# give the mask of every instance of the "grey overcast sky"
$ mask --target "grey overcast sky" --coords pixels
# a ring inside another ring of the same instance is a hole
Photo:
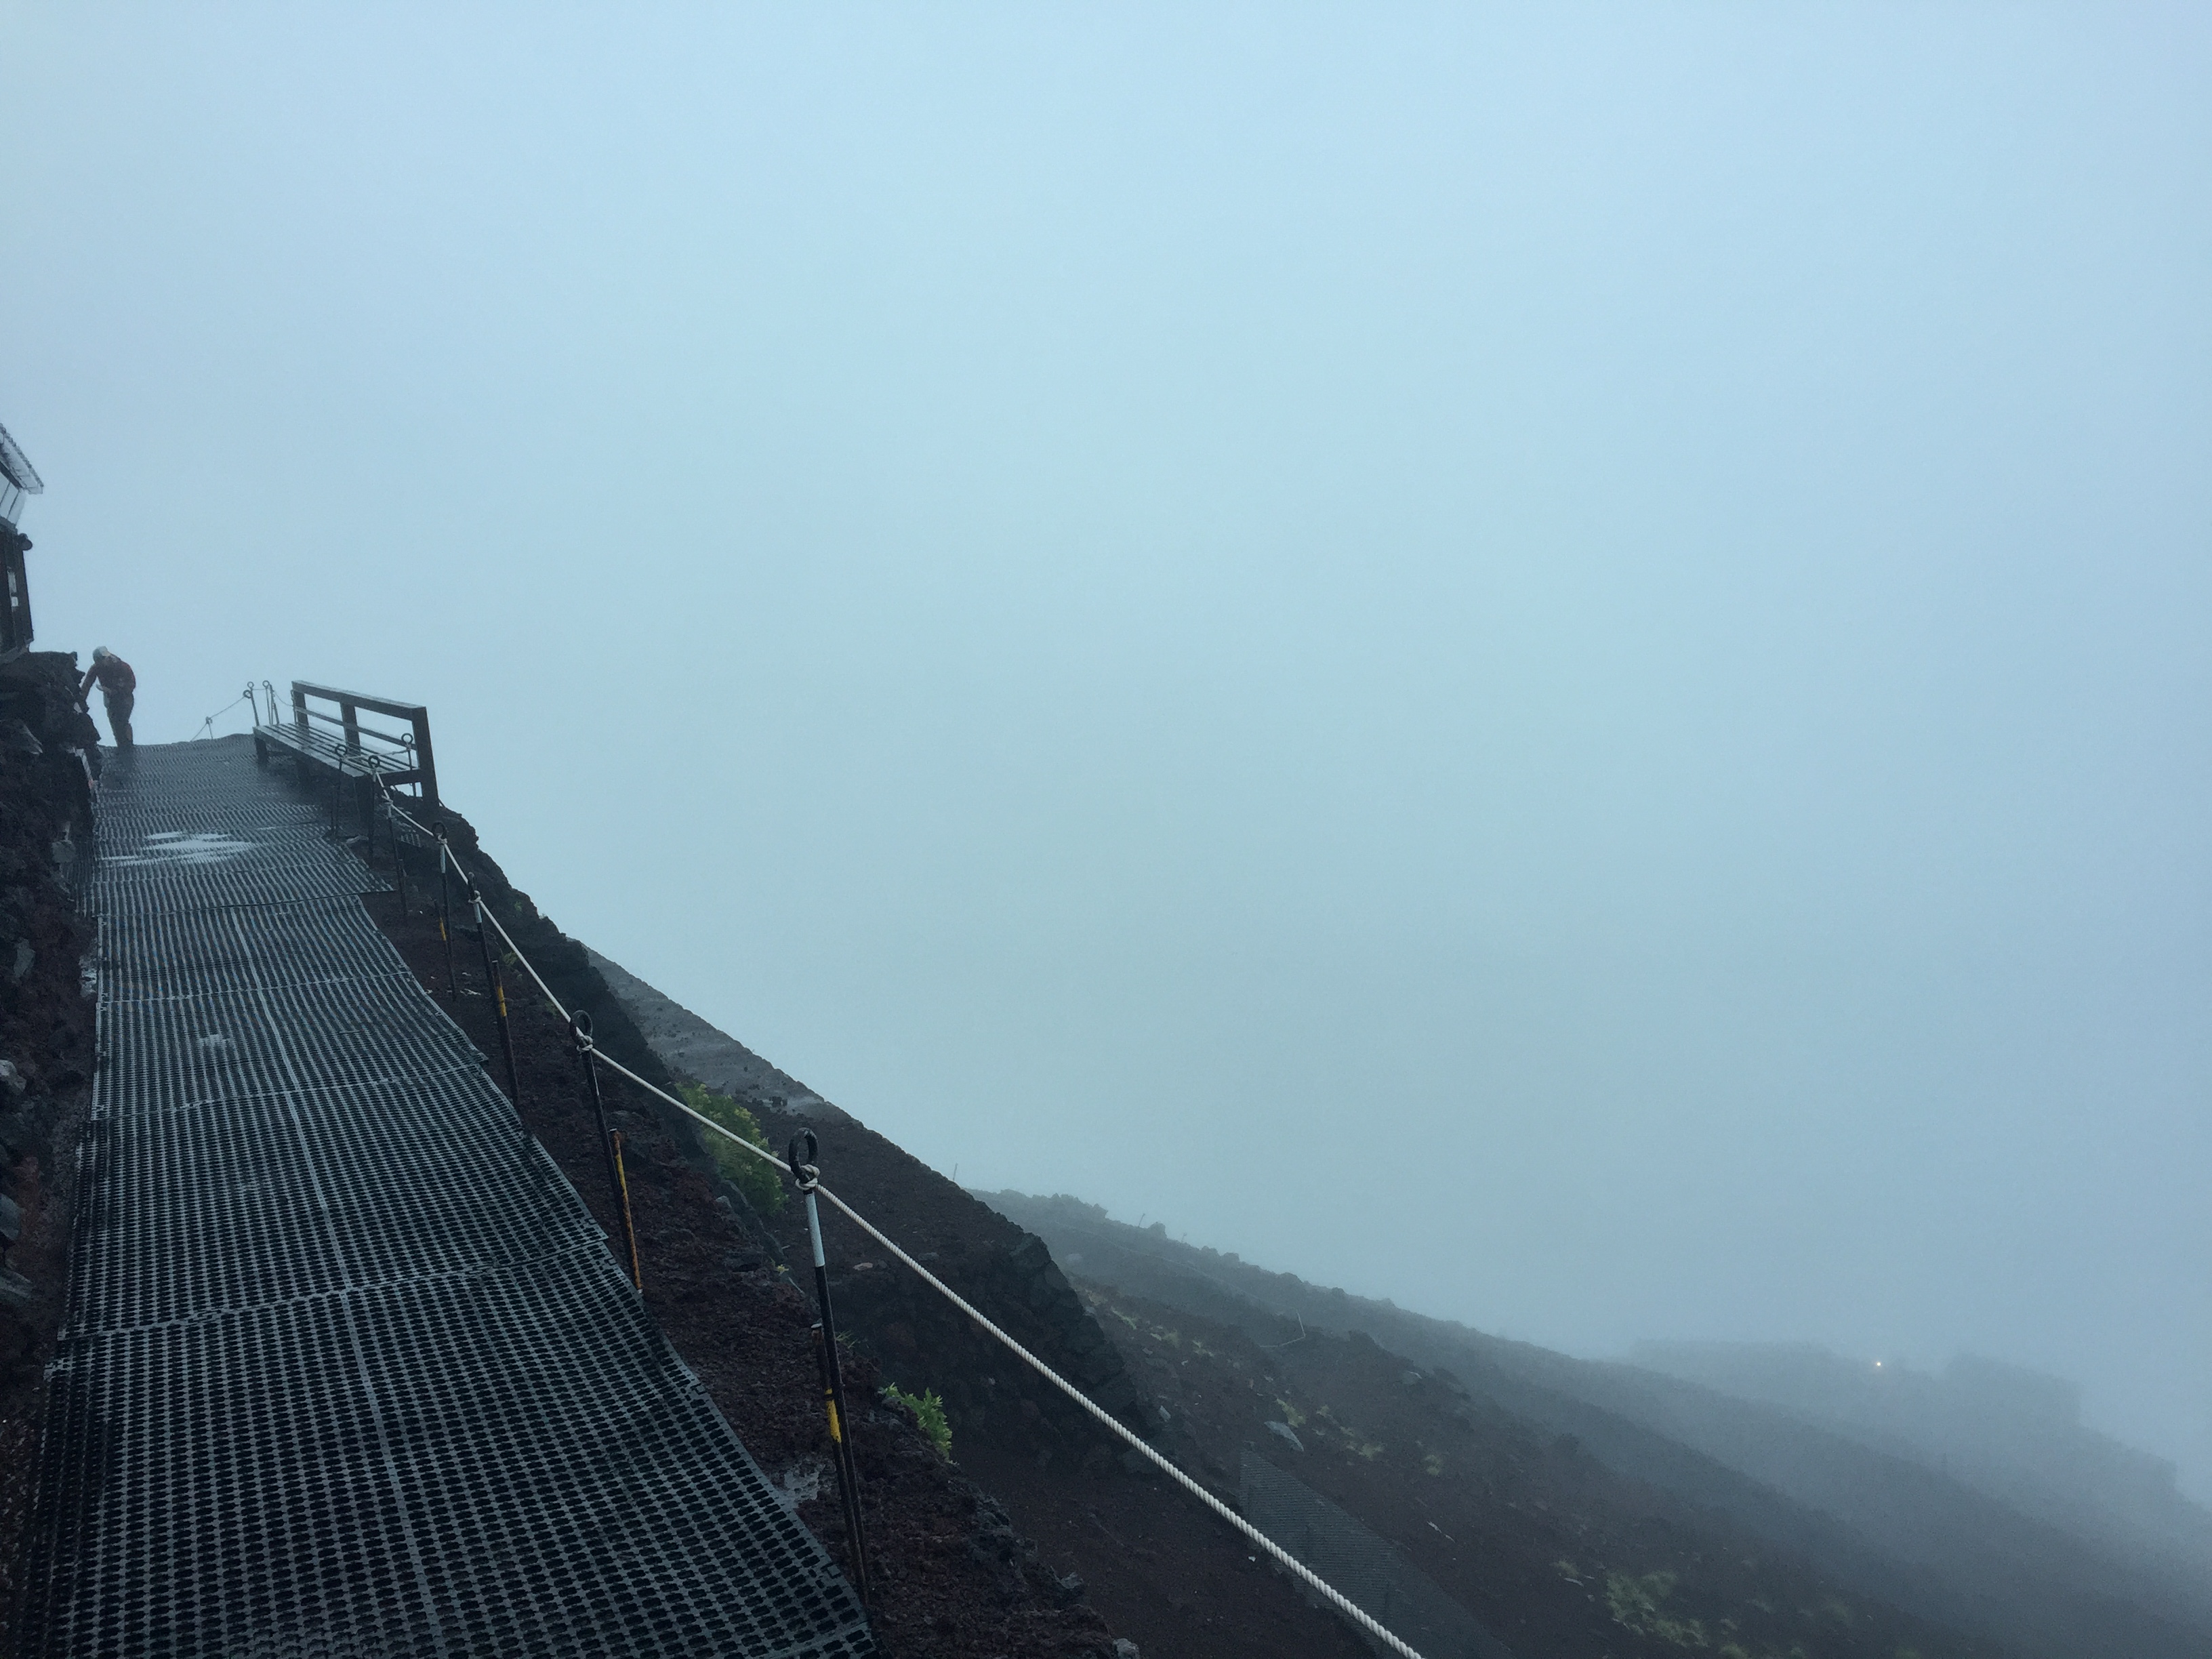
[[[179,740],[252,678],[320,678],[430,703],[448,793],[553,916],[965,1182],[1073,1193],[1268,1264],[1586,1354],[1648,1336],[1805,1339],[1930,1366],[1972,1350],[2078,1379],[2094,1423],[2179,1461],[2191,1491],[2212,1496],[2212,1256],[2206,617],[2212,594],[2212,15],[2201,6],[885,7],[108,7],[0,3],[0,414],[49,483],[27,514],[41,642],[134,661],[143,740]]]

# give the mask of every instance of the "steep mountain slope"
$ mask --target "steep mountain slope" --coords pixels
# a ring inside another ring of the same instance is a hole
[[[592,1009],[606,1048],[652,1077],[714,1084],[750,1106],[774,1144],[804,1121],[818,1130],[830,1184],[1230,1500],[1255,1451],[1363,1521],[1522,1655],[1666,1655],[1704,1648],[1733,1659],[1982,1659],[2008,1644],[2027,1652],[2209,1656],[2212,1647],[2122,1594],[2094,1595],[2099,1563],[1984,1498],[1911,1482],[1849,1443],[1762,1425],[1735,1401],[1625,1367],[1594,1367],[1172,1246],[1070,1200],[977,1200],[751,1052],[557,932],[456,826],[494,906],[564,1000]],[[955,1467],[933,1474],[902,1416],[874,1415],[876,1503],[902,1604],[881,1610],[892,1650],[943,1655],[1082,1651],[1104,1625],[1149,1655],[1350,1656],[1360,1644],[1267,1570],[1232,1531],[1118,1450],[1044,1384],[835,1217],[824,1227],[833,1281],[862,1371],[945,1401]],[[737,1424],[797,1471],[819,1451],[790,1404],[792,1354],[759,1346],[804,1312],[777,1262],[805,1260],[798,1206],[746,1220],[684,1119],[628,1091],[617,1106],[641,1155],[648,1297]],[[516,997],[528,1121],[588,1194],[595,1187],[573,1051],[535,1000]],[[418,900],[388,924],[428,983],[443,966]],[[1861,1507],[1890,1505],[1880,1528],[1849,1524],[1788,1492],[1822,1480]],[[968,1568],[929,1569],[933,1538],[969,1562],[998,1561],[996,1589],[957,1589]],[[1969,1530],[1937,1565],[1897,1547],[1936,1525]],[[460,1017],[493,1049],[474,970],[464,963]],[[1728,1462],[1702,1443],[1750,1425],[1765,1436]],[[835,1540],[834,1504],[817,1497],[801,1512]]]
[[[1340,1338],[1316,1331],[1263,1349],[1238,1328],[1121,1291],[1087,1290],[1127,1352],[1144,1367],[1173,1419],[1177,1449],[1194,1466],[1224,1472],[1255,1452],[1365,1523],[1517,1654],[1568,1659],[1704,1650],[1759,1659],[1797,1654],[1837,1659],[1992,1656],[1998,1650],[1839,1585],[1794,1552],[1776,1549],[1723,1516],[1611,1469],[1569,1435],[1555,1434],[1501,1407],[1479,1384],[1442,1368],[1421,1370],[1358,1332]]]
[[[1611,1469],[1717,1513],[1768,1547],[1801,1554],[1837,1583],[1929,1620],[2050,1658],[2212,1656],[2212,1633],[2164,1576],[2019,1512],[1935,1470],[1870,1449],[1775,1410],[1634,1367],[1582,1361],[1320,1286],[1167,1238],[1164,1225],[1140,1231],[1077,1200],[989,1194],[992,1204],[1045,1237],[1079,1281],[1140,1296],[1237,1328],[1271,1345],[1305,1331],[1365,1334],[1419,1365],[1448,1367],[1501,1409],[1577,1443]]]
[[[1517,1652],[1533,1656],[1662,1655],[1701,1644],[1738,1659],[1884,1659],[1993,1655],[1997,1650],[1857,1592],[1679,1495],[1617,1474],[1550,1427],[1498,1407],[1440,1370],[1407,1386],[1408,1360],[1363,1338],[1293,1340],[1263,1351],[1231,1320],[1215,1322],[1089,1286],[1077,1300],[1042,1240],[983,1206],[765,1060],[601,957],[592,958],[634,1027],[672,1069],[740,1095],[775,1137],[804,1116],[823,1128],[826,1176],[902,1240],[952,1266],[994,1239],[1018,1239],[1011,1255],[1039,1264],[1028,1300],[1084,1310],[1081,1327],[1062,1316],[1065,1340],[1097,1371],[1089,1333],[1103,1329],[1155,1438],[1182,1466],[1233,1503],[1247,1451],[1289,1447],[1266,1423],[1297,1416],[1301,1451],[1284,1454],[1287,1470],[1368,1522]],[[933,1389],[945,1399],[958,1462],[999,1498],[1051,1567],[1079,1575],[1107,1619],[1151,1656],[1277,1656],[1358,1651],[1349,1632],[1304,1609],[1231,1533],[1130,1458],[1109,1461],[1051,1419],[1048,1399],[1003,1351],[915,1333],[928,1299],[863,1238],[833,1220],[826,1228],[835,1286],[866,1348],[903,1387]],[[1004,1307],[1022,1299],[977,1276]]]
[[[1644,1342],[1631,1355],[1636,1364],[1771,1408],[1861,1444],[1941,1470],[2022,1512],[2067,1530],[2157,1576],[2201,1619],[2212,1619],[2212,1513],[2180,1493],[2173,1465],[2100,1434],[2083,1423],[2080,1391],[2062,1381],[1991,1360],[1961,1355],[1937,1374],[1896,1362],[1851,1361],[1813,1345]]]

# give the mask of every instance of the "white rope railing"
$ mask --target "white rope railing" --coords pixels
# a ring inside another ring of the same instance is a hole
[[[817,1185],[816,1191],[884,1249],[1091,1416],[1374,1638],[1406,1659],[1422,1659],[1419,1652],[1315,1573],[1090,1398],[911,1255],[827,1187]],[[793,1172],[787,1162],[701,1113],[678,1097],[644,1079],[594,1045],[590,1055],[707,1129],[788,1176]],[[479,896],[477,913],[488,921],[563,1022],[572,1020],[568,1012]],[[430,830],[398,807],[386,789],[386,809],[439,843],[441,852],[474,892],[476,884],[438,833]]]

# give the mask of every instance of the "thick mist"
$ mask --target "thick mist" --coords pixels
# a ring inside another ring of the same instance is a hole
[[[1804,1341],[1932,1368],[1967,1352],[2079,1382],[2090,1423],[2171,1459],[2212,1496],[2206,724],[2212,510],[2212,50],[2200,9],[1304,9],[699,12],[40,9],[5,4],[0,415],[48,482],[25,514],[40,644],[134,662],[141,741],[182,739],[251,678],[314,678],[430,703],[447,792],[557,921],[969,1185],[1074,1194],[1274,1267],[1585,1354],[1647,1340]]]

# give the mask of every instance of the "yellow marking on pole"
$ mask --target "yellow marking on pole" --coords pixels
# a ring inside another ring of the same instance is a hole
[[[623,1219],[632,1270],[634,1286],[642,1294],[641,1273],[623,1152],[623,1134],[619,1130],[611,1131],[617,1182],[621,1195]]]

